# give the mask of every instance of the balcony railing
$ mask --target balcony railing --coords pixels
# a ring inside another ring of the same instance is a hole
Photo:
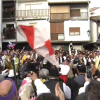
[[[16,18],[19,19],[39,19],[48,18],[49,16],[49,9],[32,9],[30,10],[17,10],[16,13]]]
[[[70,13],[51,13],[50,16],[50,20],[66,20],[70,19]]]
[[[79,20],[84,19],[82,20],[87,19],[88,19],[88,12],[82,12],[81,11],[80,16],[76,17],[71,17],[72,20]]]

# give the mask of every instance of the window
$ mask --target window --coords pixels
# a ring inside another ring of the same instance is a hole
[[[57,23],[50,23],[50,28],[51,36],[51,40],[64,40],[64,22],[59,22]]]
[[[80,9],[71,9],[70,12],[70,16],[73,17],[80,17]]]
[[[57,34],[62,33],[64,34],[64,22],[60,22],[56,23],[50,23],[50,29],[51,33],[59,33]]]
[[[80,27],[77,27],[73,28],[69,28],[69,35],[71,36],[80,35]]]

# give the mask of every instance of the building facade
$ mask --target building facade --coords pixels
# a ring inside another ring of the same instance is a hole
[[[50,38],[52,43],[53,43],[55,49],[61,48],[59,47],[63,45],[64,45],[65,49],[68,49],[70,41],[71,43],[71,40],[74,44],[74,48],[81,49],[82,49],[82,45],[88,42],[90,42],[90,37],[88,32],[90,29],[89,9],[89,1],[87,0],[49,0],[28,0],[28,3],[27,0],[17,0],[15,1],[17,2],[11,1],[15,3],[13,4],[10,3],[10,5],[14,5],[15,9],[15,18],[13,15],[10,19],[6,18],[3,18],[2,29],[7,26],[7,25],[11,27],[10,23],[11,24],[15,27],[18,25],[22,24],[23,25],[33,25],[37,24],[38,21],[46,25],[48,29]],[[1,41],[4,43],[6,43],[10,41],[12,42],[21,43],[25,43],[26,41],[16,30],[15,37],[11,38],[6,38]],[[5,10],[8,2],[6,1],[5,0],[6,4],[4,2],[1,4],[6,5]]]

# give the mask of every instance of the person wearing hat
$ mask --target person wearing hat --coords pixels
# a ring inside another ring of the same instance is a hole
[[[65,97],[67,99],[71,99],[71,90],[66,84],[61,81],[59,81],[59,72],[57,68],[53,66],[52,66],[50,70],[49,69],[49,74],[50,80],[44,83],[48,88],[49,90],[50,88],[51,93],[54,94],[55,94],[55,87],[57,82],[59,82],[61,89],[62,90],[64,91]]]
[[[12,69],[13,65],[12,67],[11,58],[11,57],[7,55],[7,51],[4,51],[4,56],[2,56],[3,66],[5,68]]]
[[[68,66],[69,62],[66,60],[65,60],[63,65],[59,65],[59,66],[61,69],[59,73],[60,73],[59,79],[60,77],[61,81],[62,79],[65,84],[68,77],[68,74],[70,70],[70,67]]]

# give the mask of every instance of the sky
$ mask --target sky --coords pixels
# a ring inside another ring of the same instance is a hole
[[[91,8],[96,7],[100,7],[100,0],[90,0],[91,2],[89,6]]]

